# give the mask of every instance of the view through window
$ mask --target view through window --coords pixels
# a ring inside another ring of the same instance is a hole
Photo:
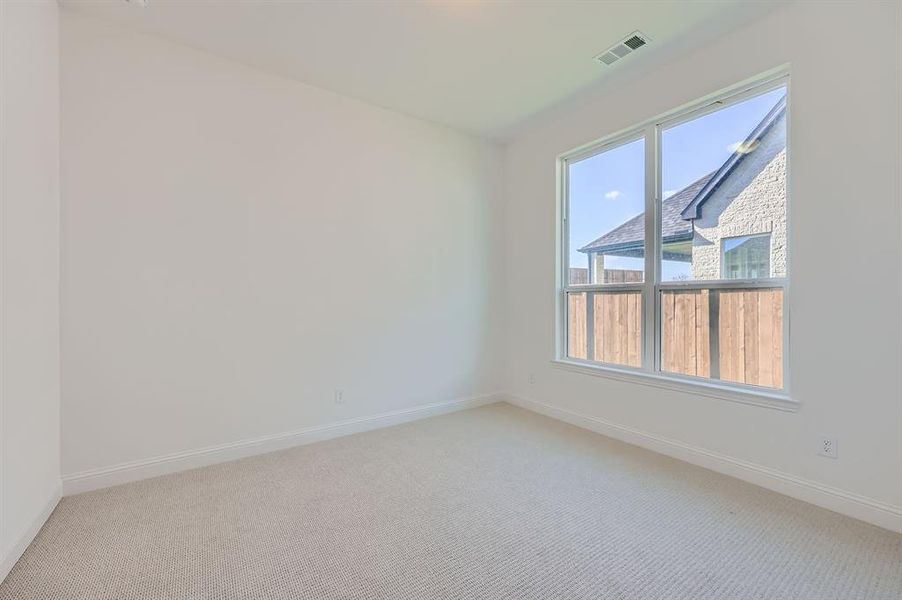
[[[569,335],[569,356],[585,360],[637,367],[642,365],[642,284],[644,280],[645,222],[643,217],[645,192],[645,139],[641,138],[623,143],[570,165],[569,185],[572,189],[568,237],[572,241],[569,272],[569,284],[602,286],[597,291],[568,293],[569,313],[581,325],[571,327]],[[597,250],[614,244],[618,249],[617,254],[606,254]],[[612,291],[603,291],[607,285]],[[607,232],[599,238],[599,232]]]
[[[567,357],[577,360],[780,389],[784,387],[784,311],[787,268],[786,151],[787,87],[779,82],[723,100],[689,115],[637,130],[631,135],[566,161],[566,270],[563,284]],[[659,190],[646,190],[645,182],[660,177]],[[657,147],[653,161],[645,159],[647,147]],[[646,216],[649,207],[654,211],[652,220]]]

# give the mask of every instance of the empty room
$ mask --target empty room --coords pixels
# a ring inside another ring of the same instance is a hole
[[[902,600],[902,3],[873,0],[0,0],[0,600]]]

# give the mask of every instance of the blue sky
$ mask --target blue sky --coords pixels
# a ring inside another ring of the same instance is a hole
[[[570,205],[570,264],[574,267],[587,267],[587,257],[577,249],[644,211],[644,140],[639,140],[572,164],[569,171]],[[665,198],[720,167],[735,149],[736,144],[743,141],[767,113],[786,92],[785,88],[780,88],[667,130],[662,133],[663,189]],[[643,259],[610,257],[606,264],[612,268],[643,269]],[[665,261],[663,275],[665,280],[689,271],[689,264]]]

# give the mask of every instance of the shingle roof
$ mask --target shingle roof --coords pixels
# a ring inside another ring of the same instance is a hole
[[[681,215],[682,211],[689,205],[714,174],[713,172],[706,175],[679,191],[662,202],[662,237],[664,242],[678,241],[692,239],[692,222],[684,219]],[[599,252],[629,249],[644,246],[644,213],[641,213],[600,237],[579,249],[580,252]]]

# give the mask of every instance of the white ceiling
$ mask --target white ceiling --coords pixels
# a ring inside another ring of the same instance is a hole
[[[62,5],[115,21],[272,72],[405,113],[441,123],[485,137],[503,138],[532,116],[586,88],[603,85],[618,72],[644,70],[672,59],[677,55],[772,9],[780,0],[757,2],[737,0],[682,1],[672,0],[599,1],[537,0],[517,2],[494,0],[433,0],[429,1],[359,0],[334,1],[250,0],[149,0],[147,8],[125,0],[61,0]],[[595,63],[591,58],[638,28],[653,40],[649,46],[608,68]]]

